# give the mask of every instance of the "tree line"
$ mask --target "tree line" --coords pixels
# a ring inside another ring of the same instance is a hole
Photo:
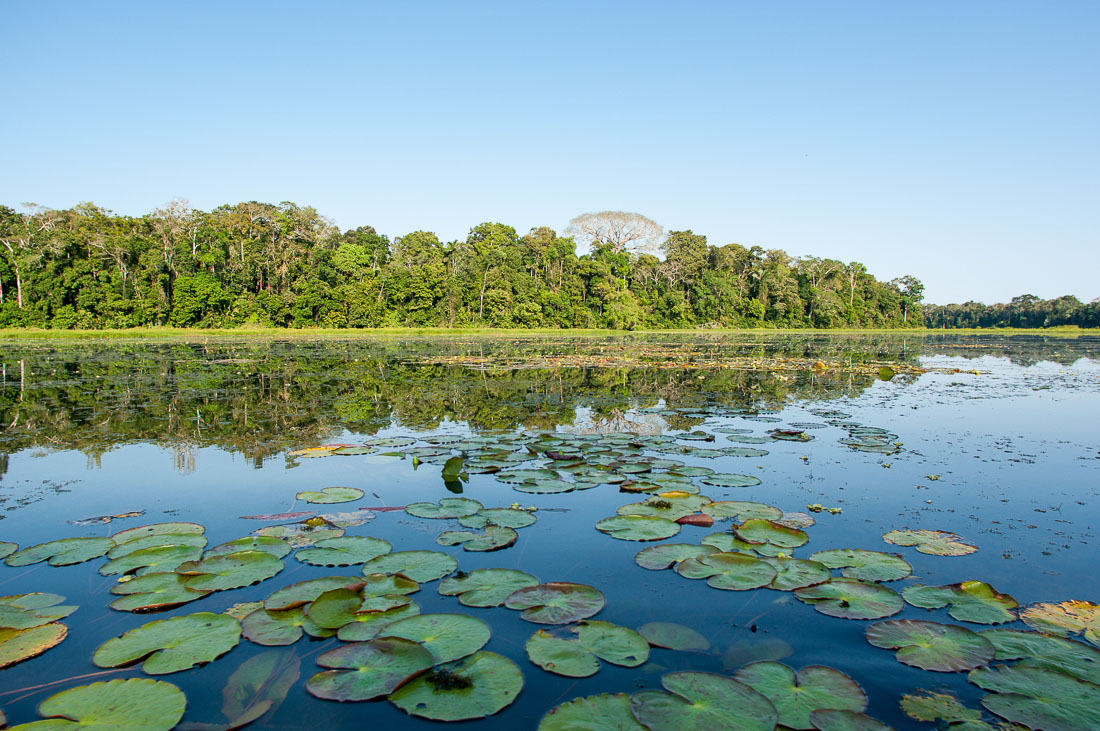
[[[281,327],[385,327],[418,326],[529,328],[696,328],[700,327],[853,328],[919,327],[926,321],[921,304],[924,286],[912,275],[880,282],[861,263],[814,257],[794,257],[781,250],[735,244],[716,246],[689,230],[667,232],[639,213],[606,212],[577,216],[563,234],[542,226],[521,235],[510,225],[487,222],[474,226],[464,240],[442,242],[433,232],[415,231],[391,239],[367,225],[342,232],[314,208],[290,203],[245,202],[204,211],[175,202],[141,217],[123,216],[87,202],[62,211],[27,204],[22,211],[0,205],[0,327],[117,328],[146,326],[231,327],[251,324]]]
[[[1100,297],[1086,304],[1071,295],[1045,300],[1029,293],[1012,298],[1011,302],[988,305],[972,301],[961,304],[937,305],[925,305],[923,309],[926,325],[930,328],[1044,328],[1064,326],[1074,326],[1086,328],[1100,327]]]

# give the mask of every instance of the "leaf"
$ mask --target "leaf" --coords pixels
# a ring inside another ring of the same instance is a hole
[[[676,565],[675,571],[686,578],[693,579],[706,578],[709,586],[718,589],[740,591],[758,588],[769,585],[777,576],[776,569],[758,558],[738,553],[716,553],[682,561]]]
[[[450,662],[475,653],[487,643],[491,636],[490,626],[478,618],[462,614],[424,614],[399,620],[387,625],[379,637],[384,638],[396,637],[419,643],[432,654],[434,664]]]
[[[176,572],[185,577],[185,586],[200,591],[220,591],[238,588],[262,582],[283,570],[284,566],[282,560],[269,553],[262,551],[242,551],[183,563],[176,568]]]
[[[110,549],[106,555],[110,559],[120,558],[139,550],[164,546],[187,546],[196,547],[202,549],[207,545],[207,539],[203,534],[187,533],[177,533],[175,534],[154,534],[136,537],[131,540]]]
[[[734,527],[734,533],[745,542],[752,544],[769,544],[784,548],[794,548],[805,544],[809,539],[805,532],[770,520],[755,518],[749,519]]]
[[[377,538],[360,536],[345,536],[315,542],[314,547],[301,549],[295,554],[295,558],[304,563],[317,566],[346,566],[364,563],[391,552],[393,546],[388,542]]]
[[[388,698],[394,705],[412,715],[434,720],[453,721],[483,718],[496,713],[512,703],[523,687],[523,675],[514,662],[495,653],[483,651],[418,676],[392,693]]]
[[[916,692],[922,695],[908,694],[902,696],[900,703],[902,710],[910,717],[916,720],[928,722],[943,720],[949,723],[973,721],[979,721],[982,714],[980,710],[967,708],[955,696],[932,692],[921,689]]]
[[[490,508],[479,510],[476,514],[459,518],[458,522],[465,527],[476,529],[482,529],[489,525],[510,528],[514,530],[529,526],[536,522],[536,518],[530,511],[505,508]]]
[[[771,565],[776,571],[776,575],[769,585],[769,588],[781,591],[788,591],[824,583],[832,578],[830,571],[825,565],[813,560],[773,557],[767,557],[760,559]]]
[[[879,648],[898,649],[896,656],[899,662],[927,670],[943,672],[954,672],[971,669],[989,663],[994,657],[993,645],[980,635],[962,627],[918,620],[902,620],[879,621],[867,628],[866,635],[869,643]]]
[[[1100,650],[1078,641],[1045,635],[1030,631],[1002,629],[992,629],[979,633],[994,645],[997,660],[1020,660],[1015,667],[1037,667],[1055,670],[1100,685]]]
[[[263,536],[247,536],[207,549],[204,554],[204,558],[243,551],[261,551],[269,553],[277,558],[283,558],[290,553],[291,547],[287,542],[275,537]]]
[[[170,683],[141,678],[129,678],[99,682],[67,689],[45,699],[38,707],[39,716],[49,719],[59,719],[28,724],[19,728],[77,729],[133,729],[137,731],[167,731],[175,727],[184,714],[186,699],[182,691]]]
[[[196,665],[212,661],[237,645],[241,635],[241,624],[235,619],[223,614],[202,612],[194,614],[154,621],[109,640],[99,647],[93,655],[92,662],[99,667],[116,667],[144,659],[142,670],[151,675],[171,673],[189,669]]]
[[[450,519],[473,515],[482,509],[483,505],[479,501],[459,497],[457,498],[442,498],[438,503],[422,502],[409,503],[405,508],[407,514],[417,517],[435,519]]]
[[[600,667],[598,659],[614,664],[627,667],[635,667],[644,663],[649,658],[649,645],[645,638],[632,630],[603,621],[586,621],[571,630],[577,635],[577,639],[564,639],[556,637],[543,630],[539,630],[526,642],[526,650],[530,660],[547,671],[570,677],[586,677],[596,673]]]
[[[453,572],[458,566],[457,560],[448,554],[435,551],[400,551],[378,557],[366,563],[362,570],[363,574],[380,573],[392,574],[399,573],[418,583],[426,583],[443,577]]]
[[[318,626],[306,613],[303,607],[274,611],[263,609],[257,609],[240,620],[242,635],[252,643],[267,646],[283,646],[294,644],[305,634],[319,638],[330,637],[336,634],[335,630]]]
[[[1095,700],[1100,697],[1100,686],[1053,671],[1029,667],[1000,666],[976,668],[969,673],[968,681],[992,693],[983,697],[982,703],[987,709],[1011,722],[1046,731],[1094,731],[1100,727],[1100,705]]]
[[[778,722],[784,726],[795,729],[813,729],[809,716],[814,710],[833,709],[861,712],[867,708],[867,698],[860,686],[847,675],[835,669],[819,665],[805,666],[797,673],[787,665],[776,662],[757,662],[742,667],[734,674],[734,678],[767,697],[778,711]]]
[[[630,696],[624,693],[602,694],[574,699],[553,708],[544,715],[538,726],[538,731],[588,731],[593,728],[602,731],[644,731],[645,727],[638,723],[630,713]]]
[[[680,530],[680,525],[674,521],[663,518],[639,515],[625,515],[602,519],[594,525],[598,530],[620,540],[641,541],[650,541],[661,540],[676,535]]]
[[[198,546],[178,545],[165,545],[141,549],[109,561],[99,568],[99,573],[105,576],[131,573],[144,574],[158,572],[172,571],[183,563],[200,559],[202,555],[202,548]]]
[[[710,642],[702,634],[691,628],[680,624],[668,622],[650,622],[639,628],[638,632],[653,646],[674,650],[689,651],[693,650],[700,651],[710,650]]]
[[[810,554],[809,559],[817,561],[832,569],[843,568],[842,575],[849,578],[880,582],[897,580],[909,576],[912,571],[911,565],[898,555],[860,549],[830,549]]]
[[[740,731],[772,731],[777,721],[778,715],[772,703],[759,693],[734,679],[712,673],[694,672],[677,672],[664,675],[661,684],[669,692],[653,691],[639,691],[631,697],[631,711],[634,718],[651,731],[678,731],[682,729],[736,729]]]
[[[112,540],[118,545],[122,545],[128,542],[144,537],[167,534],[193,534],[200,535],[205,532],[204,526],[191,522],[167,522],[135,527],[121,531],[111,536]]]
[[[957,620],[983,624],[996,624],[1013,621],[1017,618],[1011,609],[1018,607],[1017,601],[1010,596],[999,593],[987,583],[978,581],[966,581],[956,584],[936,587],[932,586],[914,585],[905,588],[902,593],[903,598],[913,606],[929,609],[936,609],[951,605],[947,613]]]
[[[827,709],[821,709],[810,712],[809,719],[817,731],[894,731],[891,727],[872,718],[861,712],[847,710]],[[959,728],[955,731],[978,731]]]
[[[464,468],[465,459],[461,456],[455,456],[450,458],[445,462],[441,472],[441,475],[444,481],[456,481],[461,479],[465,473]]]
[[[345,530],[322,518],[317,516],[305,520],[282,525],[268,526],[253,531],[253,535],[277,538],[283,540],[293,548],[300,548],[312,545],[319,541],[344,536]]]
[[[739,474],[725,473],[716,473],[710,475],[704,476],[701,480],[704,484],[717,487],[732,488],[738,488],[749,487],[761,484],[761,480],[753,476]]]
[[[505,606],[510,609],[522,610],[521,619],[540,624],[566,624],[593,616],[605,606],[605,600],[603,594],[591,586],[567,582],[550,582],[517,590],[505,600]]]
[[[11,554],[4,559],[5,564],[15,567],[26,566],[45,561],[54,566],[65,566],[84,562],[105,555],[115,544],[110,538],[85,537],[55,540],[31,546]]]
[[[6,629],[0,629],[0,668],[5,668],[27,659],[37,656],[60,643],[68,635],[68,629],[65,625],[58,623],[51,623],[24,630]]]
[[[876,583],[846,578],[834,578],[821,584],[795,590],[794,594],[799,600],[812,605],[818,612],[831,616],[849,619],[880,619],[900,612],[904,604],[901,596],[892,590]]]
[[[0,628],[22,630],[40,626],[65,618],[77,610],[77,606],[58,606],[65,598],[57,594],[43,593],[31,593],[0,597]]]
[[[317,599],[321,594],[329,590],[339,588],[347,588],[357,591],[362,588],[365,583],[363,577],[337,576],[329,576],[308,580],[289,585],[274,592],[264,600],[264,608],[270,611],[284,610],[302,606]]]
[[[337,701],[364,701],[388,695],[415,675],[431,667],[434,661],[430,652],[415,642],[398,638],[387,638],[345,645],[324,653],[316,659],[319,666],[330,669],[313,675],[306,683],[306,690],[316,697]]]
[[[1066,636],[1070,634],[1083,633],[1084,638],[1094,645],[1100,646],[1100,605],[1078,600],[1071,600],[1059,604],[1049,603],[1035,603],[1020,611],[1020,618],[1029,626],[1037,630],[1060,636]]]
[[[475,552],[487,552],[500,550],[513,545],[518,538],[517,532],[510,528],[488,525],[483,533],[475,533],[467,531],[445,531],[436,538],[438,544],[446,546],[462,545],[464,550]]]
[[[501,606],[510,595],[522,588],[538,585],[538,578],[524,572],[506,569],[478,569],[467,574],[448,577],[442,580],[438,589],[440,594],[450,596],[457,595],[461,604],[474,607],[488,607]]]
[[[708,545],[682,544],[661,544],[644,548],[635,555],[635,563],[644,568],[652,570],[662,570],[667,569],[684,560],[691,558],[697,558],[718,552],[718,548]]]
[[[361,489],[349,487],[327,487],[317,491],[304,491],[296,494],[296,498],[314,504],[335,504],[355,501],[363,497],[365,493]]]
[[[763,503],[744,501],[718,501],[704,505],[699,509],[719,520],[731,519],[738,523],[752,518],[774,520],[780,519],[783,513],[780,509]]]
[[[959,536],[950,532],[931,530],[907,530],[892,530],[883,535],[883,540],[888,543],[904,546],[915,546],[917,551],[926,554],[944,556],[960,556],[973,553],[978,550],[975,546],[963,542]]]
[[[119,611],[146,612],[162,610],[181,605],[207,596],[211,591],[191,589],[187,586],[185,577],[172,571],[150,573],[138,576],[127,582],[117,584],[110,589],[111,593],[121,596],[110,603],[111,608]]]

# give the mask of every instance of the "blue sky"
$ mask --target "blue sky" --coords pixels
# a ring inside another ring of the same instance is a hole
[[[6,1],[0,63],[5,102],[0,119],[0,204],[32,202],[63,209],[86,199],[120,213],[139,215],[180,197],[203,209],[246,199],[312,205],[344,228],[368,224],[391,236],[422,229],[457,239],[482,220],[562,229],[575,214],[601,210],[637,210],[671,229],[692,229],[717,246],[732,242],[864,262],[880,280],[912,273],[926,284],[926,302],[1005,301],[1015,295],[1100,297],[1100,3],[992,1],[864,2],[506,2],[276,2],[102,3]]]

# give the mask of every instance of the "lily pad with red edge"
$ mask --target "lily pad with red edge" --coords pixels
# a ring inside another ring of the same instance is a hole
[[[796,673],[791,667],[781,663],[768,661],[752,663],[737,670],[733,677],[768,698],[778,711],[778,723],[791,729],[812,729],[809,717],[812,711],[823,709],[834,709],[861,712],[867,708],[867,698],[860,685],[841,671],[821,665],[812,665],[804,667]]]
[[[1020,611],[1020,618],[1029,626],[1037,630],[1060,636],[1082,633],[1085,639],[1095,645],[1100,646],[1100,605],[1080,600],[1072,600],[1060,603],[1035,603]]]
[[[998,666],[977,668],[968,673],[968,681],[992,693],[981,698],[985,708],[1010,722],[1045,731],[1094,731],[1100,727],[1100,705],[1096,701],[1100,696],[1100,686],[1055,671],[1029,667]]]
[[[706,579],[709,586],[719,589],[738,591],[748,590],[768,586],[777,576],[776,568],[758,558],[740,553],[716,553],[682,561],[676,565],[675,570],[680,575],[690,579]]]
[[[365,582],[363,577],[339,576],[327,576],[308,580],[289,585],[274,592],[264,600],[264,608],[270,611],[285,610],[303,606],[313,601],[326,591],[338,588],[347,588],[357,591],[362,588]]]
[[[821,709],[812,712],[809,717],[813,729],[820,731],[894,731],[891,727],[861,712],[847,710],[827,709]],[[968,731],[960,728],[956,731]],[[977,728],[971,731],[982,731]]]
[[[631,714],[650,731],[679,731],[683,729],[737,729],[741,731],[771,731],[776,725],[778,714],[772,703],[764,696],[732,678],[710,673],[685,671],[666,674],[661,681],[666,691],[639,691],[631,697]]]
[[[458,518],[458,522],[465,527],[479,530],[489,525],[493,525],[508,528],[515,530],[530,526],[536,522],[536,517],[531,511],[506,508],[488,508],[480,510],[475,515]]]
[[[604,595],[594,587],[568,582],[550,582],[535,586],[522,588],[507,597],[505,605],[508,609],[522,610],[521,619],[540,624],[566,624],[593,616],[603,609],[605,602]]]
[[[457,560],[448,554],[436,551],[400,551],[378,557],[364,564],[362,571],[364,575],[375,573],[395,574],[399,573],[418,583],[426,583],[443,577],[453,572],[458,566]]]
[[[662,570],[667,569],[684,560],[691,558],[696,558],[718,552],[718,548],[708,545],[682,544],[658,544],[641,550],[634,556],[635,563],[644,568],[651,570]]]
[[[491,525],[487,525],[483,533],[477,533],[469,531],[446,531],[437,536],[436,543],[446,546],[462,545],[464,550],[474,552],[489,552],[503,549],[513,545],[518,538],[517,532],[513,529]]]
[[[38,714],[47,720],[22,725],[16,728],[44,728],[53,729],[86,728],[139,729],[143,731],[167,731],[175,727],[184,714],[186,703],[185,694],[171,683],[144,678],[130,678],[97,682],[64,690],[45,699],[38,707]]]
[[[317,659],[317,664],[328,669],[311,676],[306,683],[306,689],[310,694],[323,699],[338,701],[365,701],[388,695],[410,679],[433,665],[431,652],[415,642],[398,638],[387,638],[345,645],[321,654]]]
[[[182,545],[166,545],[137,550],[124,556],[108,561],[99,568],[99,573],[105,576],[132,573],[143,574],[157,572],[172,571],[183,563],[200,559],[203,552],[201,547]]]
[[[269,611],[261,608],[249,614],[241,620],[242,635],[252,643],[267,646],[283,646],[294,644],[305,634],[319,638],[330,637],[336,634],[336,629],[321,628],[307,615],[303,606],[290,609],[277,611]]]
[[[617,539],[642,542],[661,540],[674,536],[680,532],[681,526],[672,520],[658,517],[638,515],[622,515],[603,519],[595,524],[596,529]]]
[[[352,565],[365,563],[388,553],[393,549],[389,542],[376,538],[364,536],[344,536],[316,542],[313,547],[300,549],[294,556],[297,560],[310,565],[331,567]]]
[[[191,522],[165,522],[130,528],[113,534],[111,538],[118,546],[138,538],[166,534],[205,534],[205,527],[200,524]]]
[[[861,549],[830,549],[813,553],[808,558],[819,562],[832,569],[842,569],[842,575],[849,578],[880,582],[897,580],[908,577],[912,572],[912,566],[899,555]]]
[[[488,624],[473,616],[461,614],[423,614],[396,621],[387,625],[379,637],[384,638],[396,637],[419,643],[430,652],[434,660],[432,664],[447,663],[470,655],[481,649],[491,637],[491,630]]]
[[[980,721],[982,714],[980,710],[968,708],[959,701],[956,696],[919,689],[915,693],[903,695],[900,701],[900,707],[909,717],[919,721],[930,722],[942,720],[950,724]]]
[[[1003,661],[1018,660],[1015,667],[1034,667],[1052,669],[1100,685],[1100,650],[1090,645],[1074,640],[1042,634],[1032,631],[1001,629],[991,629],[979,633],[993,644],[996,654],[994,659]]]
[[[726,473],[716,473],[704,476],[701,480],[704,484],[717,487],[728,488],[739,488],[755,486],[763,483],[760,479],[753,476],[740,474]]]
[[[421,613],[420,605],[413,601],[409,603],[386,611],[376,612],[367,612],[358,614],[348,623],[339,628],[337,632],[337,639],[346,642],[360,642],[370,640],[380,635],[387,626],[396,621],[416,616]]]
[[[1018,607],[1016,600],[1008,595],[999,593],[988,583],[977,581],[966,581],[955,584],[940,586],[915,585],[907,587],[902,591],[903,598],[913,606],[929,609],[937,609],[947,606],[949,615],[957,620],[983,624],[997,624],[1014,621],[1017,617],[1011,610]]]
[[[167,533],[140,536],[112,548],[106,554],[108,559],[116,559],[142,549],[171,545],[204,548],[207,544],[207,539],[203,534],[189,533]]]
[[[296,494],[296,498],[312,504],[335,504],[355,501],[363,497],[365,492],[359,488],[347,487],[325,487],[318,491],[304,491]]]
[[[681,651],[708,651],[711,644],[707,638],[692,628],[677,623],[667,622],[650,622],[640,627],[638,631],[652,646]]]
[[[490,607],[501,606],[510,595],[519,589],[539,585],[537,577],[521,571],[506,569],[478,569],[468,573],[445,578],[440,582],[438,590],[441,595],[450,596],[457,596],[460,603],[466,606],[477,607]]]
[[[993,660],[995,652],[993,645],[981,635],[963,627],[919,620],[900,619],[878,622],[869,626],[866,631],[867,641],[874,646],[889,649],[897,649],[896,656],[899,662],[926,670],[942,672],[955,672],[969,670],[986,664]]]
[[[700,510],[719,520],[731,519],[735,522],[739,523],[745,520],[753,518],[776,520],[780,518],[783,514],[780,509],[773,506],[761,503],[748,501],[717,501],[701,506]]]
[[[201,612],[148,623],[105,642],[93,653],[92,662],[99,667],[118,667],[144,659],[141,670],[152,675],[178,672],[216,659],[237,645],[241,635],[241,624],[229,615]]]
[[[278,538],[266,536],[247,536],[215,546],[206,550],[203,558],[249,550],[267,552],[280,559],[289,554],[292,549],[288,543]]]
[[[52,566],[64,566],[81,563],[105,555],[115,544],[110,538],[90,537],[80,537],[55,540],[31,546],[8,555],[3,561],[9,566],[20,567],[47,561]]]
[[[22,661],[39,655],[60,643],[67,636],[68,628],[63,624],[54,622],[28,629],[21,630],[11,629],[0,629],[0,669],[10,666]]]
[[[741,539],[752,544],[769,544],[787,549],[798,547],[805,544],[809,539],[808,535],[802,530],[783,525],[770,520],[758,518],[751,518],[734,527],[734,533]]]
[[[826,582],[794,591],[794,596],[804,603],[811,604],[818,612],[831,616],[848,619],[879,619],[893,615],[901,611],[905,603],[897,592],[876,583],[846,578],[833,578]]]
[[[142,612],[153,612],[172,608],[207,596],[211,590],[198,590],[190,588],[186,585],[186,579],[175,571],[150,573],[138,576],[127,582],[117,584],[111,587],[110,592],[120,596],[109,604],[111,608],[119,611]]]
[[[21,630],[41,626],[64,618],[76,611],[79,607],[72,605],[59,605],[65,598],[57,594],[36,592],[36,593],[23,594],[0,597],[0,629],[10,629]]]
[[[630,695],[623,693],[603,694],[577,698],[554,707],[544,715],[539,724],[538,731],[588,731],[593,728],[602,731],[644,731],[645,727],[638,723],[630,713]]]
[[[416,502],[406,505],[405,510],[408,514],[416,517],[434,519],[451,519],[474,515],[484,507],[480,502],[467,498],[457,497],[455,498],[441,498],[438,503],[424,502]]]
[[[891,530],[882,536],[884,541],[895,545],[916,547],[917,551],[925,554],[943,556],[959,556],[971,554],[978,550],[976,546],[963,542],[962,538],[956,534],[944,531],[919,529],[915,530]]]
[[[185,586],[202,591],[219,591],[233,589],[259,583],[278,574],[284,567],[282,560],[269,553],[262,551],[241,551],[183,563],[174,570],[185,577]]]
[[[483,651],[457,661],[445,664],[415,678],[390,694],[389,699],[394,705],[412,715],[433,720],[457,721],[483,718],[495,714],[512,703],[523,687],[523,676],[518,666],[511,660],[495,653]]]
[[[822,583],[831,579],[831,573],[825,565],[813,560],[775,557],[766,557],[761,559],[775,568],[777,574],[768,587],[780,591],[790,591]]]

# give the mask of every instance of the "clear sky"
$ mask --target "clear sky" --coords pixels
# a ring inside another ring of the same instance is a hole
[[[481,221],[502,221],[522,232],[540,224],[562,229],[575,214],[603,210],[639,211],[671,229],[692,229],[716,246],[732,242],[864,262],[880,280],[911,273],[925,282],[928,302],[1005,301],[1015,295],[1100,297],[1100,1],[1008,0],[673,2],[224,2],[80,2],[5,0],[0,4],[0,68],[4,101],[0,121],[0,204],[33,202],[61,209],[88,200],[120,213],[139,215],[181,197],[200,209],[245,200],[310,204],[344,228],[367,224],[392,237],[422,228],[455,240]]]

